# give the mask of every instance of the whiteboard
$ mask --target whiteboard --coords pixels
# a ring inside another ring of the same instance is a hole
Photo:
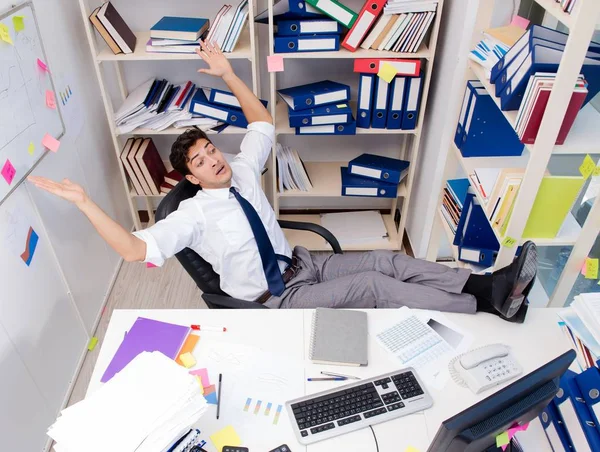
[[[56,95],[56,109],[46,106],[46,91],[55,92],[51,73],[51,68],[46,58],[32,4],[28,2],[21,5],[0,16],[0,38],[3,30],[8,32],[12,44],[0,39],[0,204],[7,198],[44,156],[48,152],[41,143],[46,133],[57,139],[64,135],[65,129],[58,105],[60,101]],[[49,68],[47,72],[38,63],[38,59]],[[18,23],[22,19],[23,30]]]

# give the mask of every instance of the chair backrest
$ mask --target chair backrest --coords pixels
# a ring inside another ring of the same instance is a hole
[[[203,293],[225,295],[228,295],[220,289],[220,277],[213,269],[211,265],[203,259],[194,251],[189,248],[186,248],[176,254],[176,257],[184,268],[193,279],[199,288]],[[177,210],[180,203],[185,200],[194,197],[200,189],[200,187],[191,183],[185,178],[170,191],[160,203],[156,212],[156,221],[164,219],[171,213]]]

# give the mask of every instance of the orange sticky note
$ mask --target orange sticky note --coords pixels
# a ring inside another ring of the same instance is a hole
[[[393,66],[386,62],[384,62],[380,67],[379,71],[377,75],[382,79],[388,83],[390,83],[394,78],[397,74],[397,69]]]
[[[9,44],[14,45],[8,28],[5,24],[0,23],[0,39],[5,42]]]
[[[57,152],[60,146],[60,141],[48,134],[46,134],[42,140],[42,145],[46,148],[54,152]]]
[[[200,337],[200,336],[193,334],[189,334],[186,340],[180,350],[177,359],[176,357],[176,362],[184,367],[184,364],[180,358],[184,354],[193,352],[194,349]]]
[[[516,26],[525,30],[526,30],[529,25],[530,21],[520,16],[516,15],[515,15],[512,20],[510,25]]]
[[[283,72],[284,70],[284,63],[283,56],[281,55],[269,55],[271,56],[267,56],[268,73],[269,72]]]
[[[56,100],[54,92],[50,90],[46,90],[46,104],[49,108],[54,109],[56,109]]]
[[[24,18],[24,16],[13,16],[13,26],[16,33],[25,29]]]

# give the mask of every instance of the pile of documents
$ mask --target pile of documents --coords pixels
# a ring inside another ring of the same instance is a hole
[[[278,182],[279,192],[282,193],[286,190],[291,190],[308,191],[313,188],[304,164],[297,151],[287,146],[283,146],[277,142],[277,160]]]
[[[526,144],[534,144],[537,136],[556,77],[555,73],[536,73],[529,80],[517,117],[515,129],[521,141]],[[564,144],[570,130],[585,100],[588,93],[586,80],[580,75],[575,87],[555,144],[560,145]]]
[[[194,113],[190,111],[193,96],[202,89],[196,87],[191,81],[183,84],[176,85],[164,80],[152,78],[148,80],[131,92],[120,108],[115,114],[115,118],[118,134],[124,134],[129,133],[138,128],[145,128],[157,131],[162,131],[172,126],[177,127],[184,127],[195,126],[206,131],[223,124],[217,120]]]
[[[189,374],[187,370],[159,352],[142,352],[108,382],[86,399],[63,410],[57,420],[48,430],[48,434],[56,443],[55,448],[56,452],[96,452],[117,451],[126,452],[130,451],[145,452],[166,450],[195,424],[206,411],[207,403],[200,391],[197,378]]]
[[[326,80],[318,82],[278,90],[279,97],[288,105],[289,127],[295,127],[295,135],[356,135],[356,123],[348,103],[350,99],[350,86],[332,81]]]
[[[373,244],[372,250],[389,243],[387,230],[380,212],[378,211],[356,211],[354,212],[346,212],[321,214],[321,225],[330,231],[338,240],[341,246],[348,245],[358,245],[366,243]]]
[[[558,323],[562,327],[569,342],[577,353],[578,362],[582,370],[584,370],[594,366],[598,367],[597,359],[600,359],[600,293],[582,293],[574,298],[571,306],[559,312],[559,316],[563,321]]]
[[[357,117],[357,127],[366,128],[414,130],[417,125],[422,87],[421,60],[400,59],[364,58],[366,59],[354,59],[354,72],[359,73],[359,79]]]

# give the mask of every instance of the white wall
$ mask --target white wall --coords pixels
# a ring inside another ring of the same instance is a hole
[[[41,450],[47,442],[46,429],[56,417],[66,395],[100,311],[119,262],[118,256],[105,245],[82,214],[68,203],[44,193],[25,183],[0,207],[0,283],[3,290],[0,299],[0,434],[3,450]],[[68,110],[59,103],[67,129],[58,153],[47,155],[33,173],[59,180],[66,177],[81,184],[101,207],[128,229],[132,224],[112,147],[78,3],[73,0],[33,0],[34,6],[47,58],[57,91],[69,84],[73,93]],[[27,267],[5,238],[13,217],[20,217],[39,234],[39,242],[31,266]],[[14,1],[0,0],[0,14],[7,12]]]

